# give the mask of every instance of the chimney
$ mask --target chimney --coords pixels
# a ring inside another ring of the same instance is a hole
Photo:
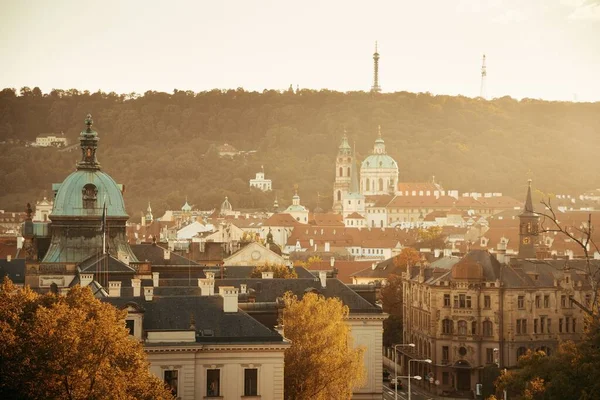
[[[22,249],[23,247],[24,242],[24,238],[21,236],[17,238],[17,249]]]
[[[81,287],[85,287],[89,285],[93,280],[94,276],[93,274],[80,274],[80,285]]]
[[[240,293],[242,294],[246,294],[247,292],[247,284],[240,284]]]
[[[207,278],[203,279],[204,278],[199,278],[198,281],[198,286],[200,287],[201,291],[201,296],[210,296],[214,295],[214,279]]]
[[[502,242],[497,245],[497,255],[496,257],[499,263],[504,264],[506,263],[506,243]]]
[[[160,273],[158,272],[152,272],[153,287],[159,287],[159,277]]]
[[[215,273],[213,272],[205,272],[206,279],[211,279],[212,281],[215,277]]]
[[[109,281],[109,297],[120,297],[121,295],[121,282],[119,281]]]
[[[221,286],[219,289],[219,293],[223,298],[223,311],[227,313],[236,312],[238,311],[238,289],[234,287],[230,286]]]
[[[11,256],[10,254],[6,256],[6,258],[7,262],[11,262],[12,258],[12,254]]]
[[[324,251],[326,252],[330,252],[330,242],[325,242],[324,247]]]
[[[319,277],[321,284],[322,288],[324,288],[326,287],[327,273],[326,271],[319,271]]]
[[[144,287],[144,296],[146,301],[152,301],[153,299],[153,293],[154,287]]]
[[[376,269],[377,263],[373,262],[371,266],[371,269],[374,270]]]
[[[311,239],[309,239],[310,246],[312,247],[314,245],[314,241],[311,237]]]
[[[330,266],[333,268],[335,264],[335,257],[331,256],[333,257],[330,257]]]
[[[137,278],[133,278],[131,279],[131,283],[133,290],[133,296],[136,297],[140,297],[141,293],[141,279]]]
[[[165,249],[164,252],[163,256],[164,260],[170,260],[170,250]]]
[[[262,274],[262,279],[273,279],[273,275],[274,275],[273,271],[263,271]]]

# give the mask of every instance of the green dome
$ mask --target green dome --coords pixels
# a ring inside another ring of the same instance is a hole
[[[54,184],[53,189],[56,194],[54,202],[54,206],[50,218],[58,216],[76,217],[95,216],[101,216],[103,212],[103,207],[106,203],[107,213],[107,217],[128,217],[125,208],[122,193],[122,185],[117,184],[109,175],[99,170],[87,170],[81,169],[72,173],[64,180],[62,184]]]
[[[388,155],[384,154],[372,154],[363,161],[361,166],[361,170],[372,169],[397,169],[398,165],[394,159]]]

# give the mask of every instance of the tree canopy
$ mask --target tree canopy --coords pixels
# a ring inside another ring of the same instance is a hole
[[[124,322],[125,313],[96,299],[88,288],[73,287],[65,296],[53,294],[39,295],[27,288],[19,289],[6,278],[0,287],[0,377],[0,399],[108,399],[174,399],[161,381],[151,373],[141,344],[130,337]]]
[[[463,191],[498,192],[521,196],[526,178],[530,177],[547,192],[576,193],[600,186],[594,162],[600,150],[600,142],[595,139],[600,131],[600,103],[551,102],[529,99],[517,100],[505,97],[488,101],[463,97],[402,92],[373,95],[363,92],[342,93],[326,90],[275,91],[215,90],[198,93],[183,90],[123,94],[56,89],[46,94],[35,88],[0,90],[0,143],[0,187],[7,188],[0,195],[0,209],[18,210],[46,194],[51,197],[51,183],[62,181],[72,170],[79,157],[79,151],[24,147],[23,141],[34,141],[38,134],[62,132],[75,145],[86,114],[92,112],[100,138],[99,159],[105,170],[126,187],[125,198],[129,214],[138,219],[150,199],[156,216],[166,209],[180,209],[188,195],[190,204],[205,209],[217,207],[227,195],[234,208],[270,208],[277,194],[280,206],[290,205],[294,184],[298,184],[302,204],[314,210],[321,192],[320,206],[327,209],[333,200],[322,195],[332,193],[336,154],[345,128],[361,160],[371,152],[380,125],[388,153],[398,161],[401,181],[409,182],[430,180],[432,176],[446,188]],[[263,164],[267,178],[273,180],[273,194],[249,188],[248,180],[261,170]],[[231,159],[218,157],[217,147],[226,143],[246,153]]]
[[[285,335],[293,344],[285,353],[285,398],[290,400],[309,399],[314,400],[347,399],[351,397],[354,388],[358,387],[364,382],[365,372],[363,361],[364,348],[353,348],[350,328],[345,322],[350,310],[337,298],[325,298],[314,293],[306,293],[301,300],[289,292],[284,295],[283,323]]]
[[[299,277],[294,269],[291,269],[284,265],[280,265],[264,264],[266,265],[258,266],[254,267],[250,274],[250,278],[262,278],[262,272],[273,272],[273,278],[292,279]]]

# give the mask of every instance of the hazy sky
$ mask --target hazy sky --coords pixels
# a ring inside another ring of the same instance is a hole
[[[380,61],[380,83],[384,92],[406,91],[475,96],[479,95],[481,59],[483,52],[487,57],[487,97],[513,96],[561,100],[600,101],[600,0],[393,0],[389,1],[313,0],[233,0],[159,1],[110,0],[94,1],[70,0],[0,0],[0,87],[38,86],[46,93],[53,88],[143,93],[147,90],[171,92],[175,89],[198,91],[242,87],[248,90],[286,89],[291,85],[314,89],[325,88],[342,91],[369,90],[372,83],[372,56],[375,41],[379,41]]]

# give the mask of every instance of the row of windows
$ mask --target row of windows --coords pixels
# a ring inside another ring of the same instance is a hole
[[[460,320],[457,324],[457,328],[456,333],[459,335],[478,335],[478,321],[472,321],[470,325],[470,331],[469,328],[469,324],[464,320]],[[442,334],[451,334],[455,333],[454,323],[451,319],[447,318],[442,320]],[[483,336],[493,336],[493,323],[490,321],[482,321],[482,332]]]
[[[221,369],[207,369],[206,374],[206,397],[218,397],[222,396],[221,377]],[[244,396],[258,396],[258,369],[254,368],[246,368],[244,371]],[[179,370],[165,370],[163,377],[165,383],[173,395],[177,397],[178,393],[179,375]]]
[[[550,295],[543,295],[545,296],[536,295],[534,304],[536,308],[550,308],[551,306]],[[573,304],[571,300],[573,299],[573,295],[561,295],[560,302],[561,308],[572,308]],[[517,299],[517,306],[520,310],[525,308],[525,295],[520,295]],[[588,307],[591,303],[591,295],[586,293],[585,298],[585,302]],[[568,283],[568,276],[567,278],[566,278]]]
[[[550,318],[544,317],[533,319],[533,334],[542,333],[551,333],[552,321]],[[559,333],[575,333],[577,328],[577,322],[576,318],[566,317],[564,318],[559,318],[558,323],[558,329]],[[528,319],[516,319],[516,334],[528,334]]]

